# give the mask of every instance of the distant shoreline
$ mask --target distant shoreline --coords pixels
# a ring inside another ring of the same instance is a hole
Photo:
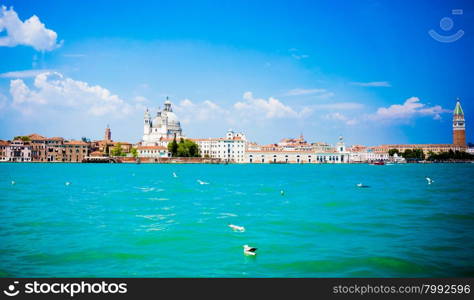
[[[0,164],[9,164],[7,163],[16,164],[124,164],[128,165],[133,164],[195,164],[214,164],[225,165],[229,164],[234,165],[374,165],[373,163],[365,162],[332,163],[246,163],[224,162],[188,162],[184,161],[178,162],[174,161],[144,162],[138,163],[129,161],[119,162],[66,162],[56,161],[50,162],[46,161],[35,161],[21,162],[5,161],[1,161]],[[449,164],[474,163],[474,161],[435,161],[431,162],[418,162],[396,163],[385,163],[385,165],[395,165],[418,164]]]

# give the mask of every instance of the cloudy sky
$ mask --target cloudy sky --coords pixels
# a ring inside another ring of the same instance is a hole
[[[14,136],[32,133],[76,139],[85,136],[92,139],[101,138],[106,125],[110,124],[114,140],[137,142],[143,133],[143,112],[148,106],[154,113],[168,95],[188,137],[222,137],[229,128],[245,132],[249,139],[262,143],[278,142],[281,138],[299,136],[302,132],[307,140],[334,143],[341,134],[349,144],[416,143],[450,143],[452,110],[457,97],[461,98],[467,121],[467,139],[473,143],[474,111],[472,81],[474,77],[474,1],[347,1],[142,1],[138,4],[122,1],[20,1],[0,0],[0,139],[10,139]]]

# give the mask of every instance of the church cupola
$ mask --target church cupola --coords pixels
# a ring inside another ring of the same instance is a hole
[[[169,98],[167,97],[165,102],[164,105],[164,111],[171,112],[172,112],[171,103],[169,100]]]

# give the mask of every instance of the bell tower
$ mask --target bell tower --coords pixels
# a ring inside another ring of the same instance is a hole
[[[465,120],[463,111],[460,102],[459,98],[458,97],[456,104],[453,115],[453,145],[458,146],[466,146],[465,124]]]
[[[146,135],[150,134],[152,123],[151,125],[151,120],[148,108],[147,108],[144,115],[144,134]]]
[[[112,141],[111,136],[111,131],[109,126],[107,123],[107,126],[105,130],[104,140],[107,141]]]

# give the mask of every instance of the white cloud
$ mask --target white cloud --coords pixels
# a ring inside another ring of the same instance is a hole
[[[296,54],[292,54],[292,57],[298,60],[304,59],[309,57],[309,55],[305,54],[300,54],[302,55]]]
[[[243,96],[243,102],[236,102],[233,107],[239,112],[241,116],[248,117],[264,118],[268,119],[281,118],[294,118],[303,117],[309,114],[312,111],[308,108],[303,108],[299,113],[292,108],[284,104],[275,98],[271,97],[267,100],[259,98],[254,98],[252,92],[245,92]]]
[[[376,81],[372,82],[352,82],[351,84],[364,87],[391,87],[391,85],[389,82],[385,81]]]
[[[117,117],[121,117],[129,114],[136,109],[142,109],[144,105],[138,104],[134,106],[127,103],[117,95],[113,94],[107,89],[97,85],[93,86],[85,82],[75,80],[68,78],[57,72],[46,72],[36,76],[34,80],[34,89],[30,89],[22,79],[11,80],[10,85],[10,91],[13,101],[13,107],[27,114],[32,112],[37,109],[47,107],[53,109],[67,109],[67,111],[75,110],[80,112],[84,112],[88,115],[97,116],[102,116],[108,114]]]
[[[6,30],[6,35],[0,35],[0,46],[13,47],[19,45],[31,46],[38,51],[52,51],[62,45],[57,43],[57,33],[50,29],[47,29],[37,16],[35,15],[23,22],[19,18],[17,13],[12,8],[8,9],[4,6],[2,6],[0,12],[0,33]]]
[[[331,113],[324,116],[325,119],[332,120],[341,121],[350,126],[355,125],[359,122],[356,119],[347,117],[347,116],[338,112],[334,112],[336,113]]]
[[[408,121],[413,118],[419,116],[430,116],[436,120],[441,119],[441,114],[444,113],[450,112],[450,110],[444,109],[438,105],[432,106],[430,107],[423,103],[421,103],[419,97],[410,97],[402,104],[395,104],[388,107],[380,107],[375,113],[368,116],[369,120],[394,121],[400,121],[404,122]]]
[[[174,109],[184,124],[188,124],[194,121],[208,121],[222,118],[226,118],[230,112],[217,104],[209,100],[202,101],[204,102],[195,103],[188,99],[183,99],[179,104],[174,106]]]
[[[13,71],[0,74],[0,78],[27,78],[34,77],[42,73],[51,72],[53,72],[53,70],[43,69],[36,69],[38,70],[32,69],[34,70]]]
[[[301,54],[298,49],[294,48],[291,48],[287,50],[291,53],[291,56],[297,60],[299,60],[304,59],[309,57],[309,55],[305,54]]]

